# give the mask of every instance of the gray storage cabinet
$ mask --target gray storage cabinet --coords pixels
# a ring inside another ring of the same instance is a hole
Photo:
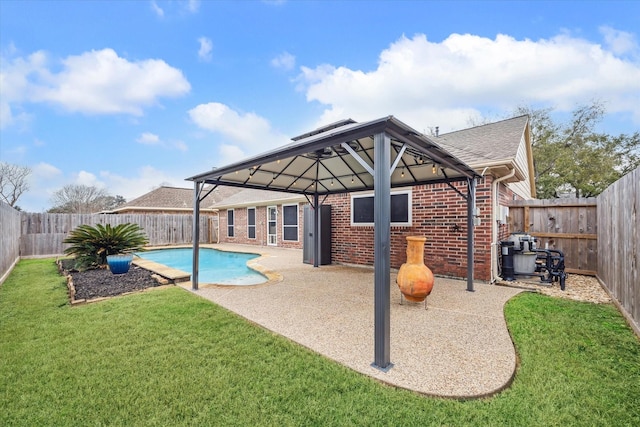
[[[318,265],[327,265],[331,264],[331,205],[320,205],[320,212],[319,236],[320,240],[320,256],[318,261]],[[315,210],[308,204],[304,206],[303,217],[303,231],[304,235],[303,240],[303,262],[309,264],[314,264],[314,218]]]

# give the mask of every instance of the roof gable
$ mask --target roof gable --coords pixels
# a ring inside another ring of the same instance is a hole
[[[435,141],[469,165],[474,166],[484,163],[511,162],[516,158],[528,121],[528,116],[525,115],[488,124],[443,134],[435,138]]]

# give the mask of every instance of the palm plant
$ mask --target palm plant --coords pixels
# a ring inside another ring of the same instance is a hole
[[[93,267],[100,267],[106,265],[108,255],[128,253],[144,250],[144,246],[148,243],[148,239],[140,226],[133,223],[127,223],[114,226],[98,224],[94,227],[89,225],[81,225],[74,229],[63,242],[72,245],[64,250],[65,254],[76,256],[75,268],[82,269]]]

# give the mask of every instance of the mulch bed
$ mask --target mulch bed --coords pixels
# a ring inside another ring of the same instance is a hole
[[[70,275],[75,291],[74,300],[89,300],[97,298],[110,297],[141,290],[152,287],[156,287],[162,285],[153,277],[153,273],[148,270],[132,265],[129,271],[124,274],[112,274],[107,268],[92,269],[84,271],[74,271],[72,267],[72,260],[60,260],[65,275]]]

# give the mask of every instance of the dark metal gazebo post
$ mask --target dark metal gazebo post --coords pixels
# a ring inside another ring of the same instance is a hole
[[[385,370],[391,368],[390,355],[390,211],[390,191],[391,183],[390,160],[390,137],[385,133],[376,133],[374,137],[374,270],[374,361],[373,366]]]
[[[313,243],[313,257],[314,261],[313,266],[315,267],[319,267],[320,263],[319,257],[320,259],[321,250],[320,248],[321,242],[319,234],[320,232],[320,215],[319,196],[317,192],[314,193],[313,212]]]
[[[467,204],[467,291],[474,292],[474,287],[473,281],[474,277],[474,228],[475,206],[475,178],[468,178],[467,181],[468,185]]]
[[[199,253],[199,237],[200,231],[199,224],[200,202],[199,198],[200,196],[201,188],[204,184],[194,180],[194,206],[193,213],[194,211],[193,220],[193,251],[192,274],[191,280],[192,280],[192,290],[198,290]]]

